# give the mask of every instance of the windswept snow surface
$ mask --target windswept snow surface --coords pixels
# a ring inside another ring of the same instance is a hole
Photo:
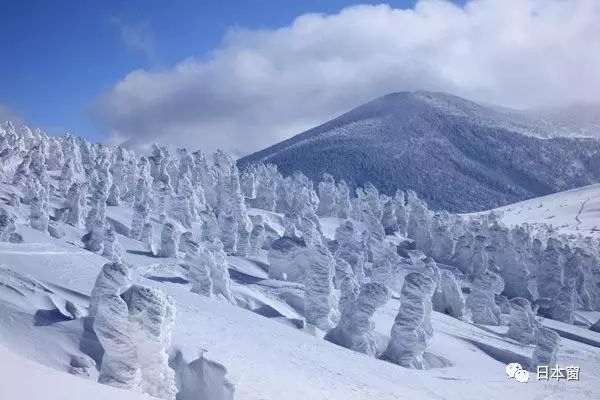
[[[35,362],[15,354],[0,346],[0,394],[3,399],[11,400],[24,399],[65,400],[150,400],[155,398],[149,396],[102,385],[75,377],[41,365]]]
[[[528,223],[534,226],[539,226],[544,224],[551,225],[562,233],[589,236],[600,236],[600,183],[528,200],[501,207],[494,210],[500,213],[503,222],[509,225]]]
[[[265,273],[266,257],[228,257],[234,296],[254,312],[232,304],[191,293],[182,260],[153,257],[141,243],[117,234],[123,250],[124,261],[133,264],[134,283],[157,287],[175,299],[177,311],[170,352],[181,351],[187,361],[202,357],[225,366],[227,379],[235,386],[234,398],[245,400],[338,400],[457,399],[596,399],[600,393],[600,334],[554,321],[551,326],[563,336],[558,356],[560,366],[577,365],[581,368],[580,381],[537,381],[534,374],[527,385],[506,377],[505,366],[511,362],[527,363],[533,350],[533,346],[524,346],[506,337],[506,327],[477,326],[434,312],[432,318],[435,333],[431,345],[424,355],[427,370],[407,369],[339,347],[322,339],[323,332],[301,328],[303,317],[293,309],[294,302],[285,302],[281,292],[292,294],[301,287],[298,283],[269,280]],[[32,293],[5,286],[0,287],[0,398],[29,400],[110,399],[125,400],[143,398],[140,394],[122,391],[95,383],[98,372],[92,367],[89,376],[73,377],[67,373],[72,356],[80,356],[89,352],[81,318],[73,319],[54,305],[70,301],[85,313],[94,281],[106,259],[83,249],[81,230],[65,225],[66,236],[58,239],[32,229],[25,223],[29,208],[23,204],[21,210],[5,207],[18,216],[17,230],[26,239],[23,244],[0,243],[0,263],[24,276],[40,282],[48,291],[38,290]],[[379,348],[384,349],[399,306],[398,300],[393,298],[374,315]],[[107,216],[113,223],[127,226],[131,220],[131,209],[107,206]],[[281,230],[281,216],[271,212],[266,219],[275,231]],[[338,220],[331,218],[322,221],[327,236],[332,236]],[[10,187],[4,185],[0,190],[0,198],[6,198]],[[586,210],[579,216],[585,220],[592,214]],[[251,210],[251,214],[267,214],[263,211]],[[20,280],[11,278],[15,287]]]

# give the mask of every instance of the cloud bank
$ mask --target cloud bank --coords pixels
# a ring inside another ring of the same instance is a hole
[[[291,25],[274,30],[233,29],[225,38],[223,46],[204,59],[187,59],[168,69],[157,71],[136,70],[130,73],[103,95],[93,106],[92,115],[114,138],[136,145],[159,141],[211,151],[218,147],[240,154],[249,153],[289,137],[372,99],[390,92],[421,89],[448,92],[474,100],[514,107],[554,106],[577,101],[600,101],[600,2],[596,0],[471,0],[463,8],[442,0],[422,0],[412,9],[395,9],[386,5],[349,7],[334,15],[309,14],[298,17]]]

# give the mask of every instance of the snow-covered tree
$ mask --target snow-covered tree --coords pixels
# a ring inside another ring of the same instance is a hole
[[[140,389],[142,377],[137,357],[136,345],[131,333],[131,324],[129,318],[129,313],[126,302],[119,296],[114,294],[108,294],[101,297],[98,302],[97,313],[94,320],[93,329],[104,351],[103,353],[98,382],[123,389],[132,390]]]
[[[143,225],[139,240],[145,245],[146,249],[146,250],[150,251],[154,253],[153,249],[153,245],[154,241],[153,238],[154,234],[154,230],[152,224],[149,222],[147,222]]]
[[[9,242],[11,235],[15,233],[16,228],[15,227],[15,218],[7,211],[2,207],[0,207],[0,242]]]
[[[114,183],[113,184],[110,188],[106,202],[107,205],[112,206],[119,206],[120,204],[120,191],[119,186]]]
[[[235,303],[230,287],[231,285],[226,255],[223,244],[217,237],[209,237],[206,241],[205,245],[212,255],[212,259],[209,259],[209,266],[211,274],[211,278],[213,283],[213,293],[218,296],[220,295],[230,302]]]
[[[387,197],[389,196],[382,195],[382,224],[384,228],[386,234],[393,234],[397,229],[397,221],[395,209],[395,204],[393,198]]]
[[[166,295],[158,289],[134,285],[124,294],[129,315],[131,337],[135,339],[134,343],[136,352],[136,364],[139,368],[141,375],[140,388],[142,392],[157,398],[168,400],[175,400],[177,391],[174,369],[170,369],[168,351],[171,340],[171,331],[174,324],[176,311],[175,304],[172,298]]]
[[[129,237],[136,240],[140,240],[141,235],[144,225],[148,222],[149,212],[149,208],[146,203],[142,203],[134,206],[131,226],[129,233]]]
[[[551,366],[556,364],[556,355],[559,347],[560,337],[556,331],[545,327],[541,327],[536,330],[535,339],[536,345],[532,355],[530,368],[532,371],[536,371],[537,367],[541,365]]]
[[[335,180],[331,174],[324,173],[321,181],[318,185],[319,200],[317,214],[322,217],[334,217],[338,215],[338,210],[337,199],[338,195]]]
[[[438,212],[433,215],[431,227],[432,239],[431,254],[433,258],[439,262],[447,264],[451,264],[454,251],[454,246],[455,244],[452,233],[450,229],[450,217],[448,213],[444,212]]]
[[[103,251],[102,256],[114,262],[121,262],[122,250],[117,237],[116,233],[113,228],[109,226],[104,233]]]
[[[545,249],[543,252],[537,279],[537,285],[539,296],[551,299],[555,297],[560,291],[563,285],[563,269],[564,259],[560,249],[561,247],[561,242],[555,238],[549,238]]]
[[[338,247],[335,253],[335,256],[344,260],[350,265],[359,284],[362,284],[365,278],[365,274],[364,269],[366,258],[363,244],[358,240],[354,225],[351,221],[346,221],[336,228],[335,239],[338,243]]]
[[[263,220],[262,216],[257,216],[253,222],[253,227],[250,236],[250,244],[249,255],[253,256],[257,256],[262,248],[263,244],[265,240],[265,229]]]
[[[433,305],[433,309],[451,316],[455,318],[467,321],[470,319],[470,315],[466,307],[466,303],[460,287],[456,280],[454,275],[449,270],[440,270],[440,283],[432,298]]]
[[[85,248],[90,251],[95,252],[102,252],[104,244],[104,232],[105,224],[99,219],[94,219],[90,224],[88,232],[84,237],[83,240],[85,244]]]
[[[518,341],[523,344],[527,345],[533,342],[535,338],[535,333],[538,325],[529,300],[521,297],[517,297],[510,300],[510,323],[507,336]]]
[[[337,184],[337,195],[338,217],[340,218],[347,219],[350,214],[351,205],[350,196],[350,190],[347,184],[344,180],[340,180]]]
[[[96,280],[90,296],[89,313],[89,317],[95,317],[98,309],[98,305],[102,296],[111,295],[119,296],[129,288],[132,284],[131,277],[131,273],[129,267],[122,263],[118,262],[105,263],[101,270],[101,271]]]
[[[195,242],[188,244],[187,251],[184,262],[189,271],[189,279],[192,286],[191,292],[208,297],[213,297],[213,283],[211,277],[211,271],[210,267],[211,263],[214,263],[214,257],[210,251],[203,247],[202,248]]]
[[[560,290],[554,299],[551,314],[553,319],[566,323],[571,324],[573,323],[574,318],[573,314],[575,310],[575,280],[569,280]]]
[[[348,285],[353,286],[342,292],[344,300],[341,316],[338,324],[326,334],[325,339],[331,342],[349,349],[366,354],[370,356],[375,356],[377,351],[377,344],[374,335],[374,324],[372,318],[376,310],[383,305],[387,301],[389,294],[387,287],[382,283],[367,283],[360,288],[360,292],[356,295],[355,279],[353,282],[349,275],[348,280],[344,280],[343,286]],[[351,302],[353,296],[356,296],[355,300]]]
[[[320,329],[327,331],[335,325],[339,316],[337,310],[337,300],[335,298],[333,282],[334,268],[334,261],[333,257],[327,248],[322,245],[314,245],[308,249],[309,266],[305,279],[305,289],[306,293],[305,302],[305,312],[306,320]]]
[[[409,218],[406,202],[405,194],[402,190],[397,190],[394,197],[394,201],[397,231],[403,236],[407,235],[408,222]]]
[[[50,219],[47,211],[45,206],[42,201],[39,197],[34,197],[30,204],[30,216],[29,218],[30,226],[34,229],[45,232],[47,231]]]
[[[236,219],[231,215],[220,215],[219,218],[220,234],[220,238],[224,246],[225,250],[228,254],[233,254],[236,252],[237,244],[237,231],[238,227]]]
[[[168,222],[169,223],[164,224],[161,234],[161,238],[160,247],[158,253],[159,257],[178,257],[178,245],[177,241],[176,228],[172,223]]]
[[[425,300],[432,297],[435,287],[435,283],[429,276],[416,272],[411,272],[405,278],[401,293],[400,308],[390,334],[390,341],[381,358],[402,366],[423,369],[422,355],[428,344],[429,340],[425,327],[426,312],[425,307]]]
[[[498,274],[488,270],[483,273],[476,276],[473,282],[471,292],[467,299],[466,304],[472,315],[473,322],[477,324],[499,325],[501,320],[500,316],[501,314],[500,308],[495,304],[495,296],[501,293],[504,288],[504,282]]]
[[[85,203],[86,201],[85,196],[86,192],[84,187],[77,183],[73,183],[69,189],[67,193],[65,205],[66,205],[67,211],[66,223],[73,226],[78,227],[82,225],[84,221],[85,209]]]

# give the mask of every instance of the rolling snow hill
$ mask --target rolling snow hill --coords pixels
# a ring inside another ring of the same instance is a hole
[[[235,279],[232,289],[237,299],[257,306],[254,312],[214,299],[192,293],[181,260],[173,258],[158,258],[146,252],[140,242],[119,234],[118,238],[123,248],[124,261],[134,266],[135,283],[159,288],[175,299],[177,311],[170,352],[180,352],[189,365],[200,356],[208,361],[210,365],[220,365],[227,378],[235,387],[235,400],[287,399],[292,400],[320,399],[339,400],[445,399],[450,400],[558,399],[563,393],[576,400],[593,399],[600,387],[600,379],[596,373],[600,367],[600,335],[580,327],[549,320],[563,336],[558,354],[560,365],[578,365],[581,369],[580,381],[537,382],[534,374],[527,384],[506,378],[505,369],[508,362],[527,363],[535,345],[522,345],[506,336],[506,327],[477,326],[434,311],[432,317],[435,336],[425,356],[432,367],[426,370],[408,369],[345,349],[294,327],[290,322],[299,315],[274,294],[277,288],[294,283],[267,279],[263,269],[267,260],[260,258],[229,257],[230,272]],[[92,371],[89,377],[72,377],[67,374],[72,356],[85,356],[83,320],[68,318],[61,305],[68,300],[85,310],[96,277],[106,259],[84,249],[79,239],[86,231],[65,225],[66,235],[62,238],[53,238],[28,226],[29,206],[23,205],[18,209],[2,204],[17,216],[17,230],[25,239],[24,243],[0,243],[0,260],[9,268],[41,283],[53,293],[29,292],[19,288],[20,279],[0,269],[0,281],[12,283],[0,288],[0,398],[34,400],[102,399],[136,400],[148,397],[94,383],[98,372]],[[375,329],[381,346],[385,348],[399,305],[398,299],[393,298],[375,314]],[[107,216],[113,225],[128,225],[131,218],[130,207],[107,207]],[[213,370],[208,367],[201,371],[191,369],[200,389],[223,383],[212,376]],[[264,214],[276,231],[282,226],[282,216],[260,210],[249,210],[251,214]],[[334,218],[322,219],[323,231],[330,232],[343,220]],[[5,199],[15,189],[9,185],[0,185],[0,198]],[[178,399],[189,400],[198,398],[181,395]]]
[[[522,200],[595,183],[600,179],[600,142],[590,138],[541,138],[563,134],[569,124],[563,123],[560,130],[549,118],[495,107],[487,107],[451,95],[418,91],[390,94],[354,109],[335,119],[268,148],[240,159],[239,164],[243,166],[257,161],[275,163],[285,176],[298,169],[314,181],[319,181],[324,171],[346,181],[352,188],[370,181],[384,193],[393,194],[397,188],[414,190],[434,208],[458,212],[469,212],[485,210]]]
[[[494,210],[502,214],[502,221],[509,225],[528,223],[535,227],[545,224],[551,225],[562,233],[587,236],[600,236],[600,184],[595,184],[524,201],[504,206]]]

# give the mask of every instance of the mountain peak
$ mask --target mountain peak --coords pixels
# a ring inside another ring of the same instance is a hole
[[[532,119],[514,110],[487,107],[451,94],[419,90],[391,93],[360,106],[332,120],[261,151],[245,157],[239,161],[241,166],[258,161],[276,164],[285,175],[298,169],[315,181],[319,181],[323,173],[329,172],[337,179],[344,179],[353,188],[371,182],[385,193],[392,194],[398,189],[414,190],[436,208],[462,212],[483,210],[525,199],[596,182],[600,177],[600,142],[592,139],[542,139],[532,135],[545,136]]]

